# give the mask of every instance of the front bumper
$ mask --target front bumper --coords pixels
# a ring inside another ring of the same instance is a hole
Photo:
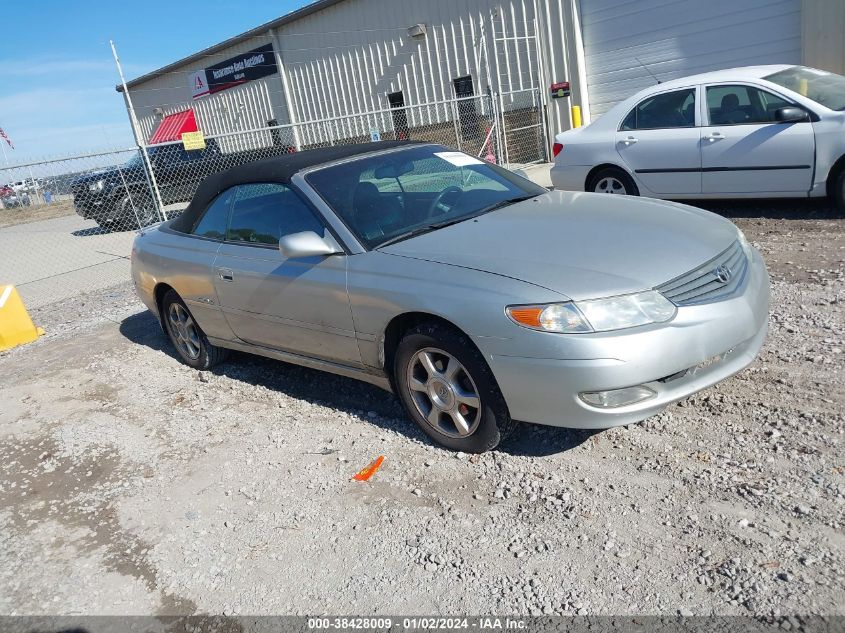
[[[769,296],[769,278],[760,255],[755,251],[743,286],[729,299],[713,303],[679,308],[677,316],[669,323],[619,331],[582,335],[558,335],[526,330],[520,337],[548,337],[544,358],[509,355],[507,347],[519,347],[519,337],[494,343],[486,355],[514,419],[541,424],[574,428],[599,429],[638,422],[674,403],[733,375],[751,363],[759,352],[767,331]],[[613,408],[602,408],[589,405],[579,398],[580,393],[618,389],[644,384],[655,392],[655,396],[635,404]],[[536,339],[525,347],[536,348]]]

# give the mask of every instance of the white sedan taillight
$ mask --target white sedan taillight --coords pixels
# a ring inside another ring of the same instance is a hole
[[[553,155],[556,157],[563,149],[563,144],[555,142],[553,145]]]

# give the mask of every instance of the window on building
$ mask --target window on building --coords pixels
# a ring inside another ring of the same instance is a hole
[[[405,109],[405,104],[404,95],[402,91],[387,94],[388,101],[390,106],[396,140],[406,140],[410,138],[410,134],[408,124],[407,113]]]
[[[470,75],[466,75],[453,79],[453,84],[456,96],[458,98],[474,96],[474,90],[472,77]]]
[[[234,189],[229,189],[219,195],[210,203],[192,232],[195,235],[211,239],[221,240],[225,237],[229,216],[229,212],[234,193]]]
[[[473,80],[470,74],[453,79],[453,84],[456,98],[458,99],[457,108],[460,125],[460,129],[462,138],[467,140],[476,139],[480,136],[479,119],[476,109],[476,100],[469,98],[474,96],[474,91]]]
[[[304,231],[315,231],[320,235],[324,235],[324,227],[311,210],[290,187],[277,183],[257,183],[237,186],[235,193],[227,237],[228,241],[252,244],[263,244],[277,246],[281,236]]]
[[[649,97],[640,102],[628,115],[624,120],[620,128],[622,130],[695,127],[695,88],[663,93]]]

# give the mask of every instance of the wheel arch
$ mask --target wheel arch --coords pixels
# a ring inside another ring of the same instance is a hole
[[[162,302],[165,295],[169,290],[177,291],[169,284],[165,282],[158,282],[153,289],[153,295],[158,314],[157,314],[160,326],[164,329],[164,325],[162,307]]]
[[[593,177],[602,170],[605,169],[612,168],[621,170],[629,176],[635,184],[639,185],[633,173],[622,165],[608,162],[605,162],[595,166],[588,172],[584,181],[584,190],[585,192],[589,191],[589,184]]]
[[[450,328],[465,336],[471,341],[471,337],[463,330],[454,323],[443,317],[432,313],[421,311],[410,311],[394,316],[385,328],[379,346],[379,359],[385,372],[390,380],[393,388],[394,361],[397,348],[403,334],[412,328],[426,322],[435,322]]]
[[[828,197],[835,198],[836,193],[834,187],[835,189],[836,180],[841,172],[845,169],[845,154],[844,154],[838,158],[831,167],[828,172],[826,182],[826,192]]]

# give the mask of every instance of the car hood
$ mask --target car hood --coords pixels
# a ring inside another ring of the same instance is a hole
[[[730,222],[714,214],[687,206],[659,200],[600,194],[554,191],[526,201],[380,249],[385,253],[478,270],[521,280],[559,293],[575,300],[611,296],[650,289],[693,269],[719,254],[737,239],[737,230]]]

